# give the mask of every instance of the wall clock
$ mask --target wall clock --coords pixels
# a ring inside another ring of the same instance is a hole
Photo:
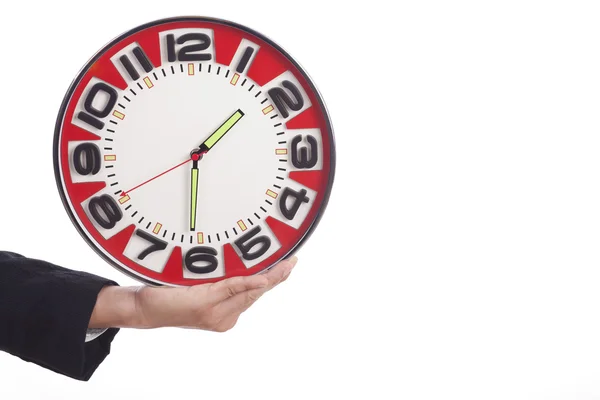
[[[326,108],[313,82],[294,59],[279,46],[261,34],[235,23],[203,17],[181,17],[152,22],[125,33],[104,47],[85,65],[68,90],[57,119],[54,142],[55,175],[63,203],[72,221],[84,238],[107,262],[134,278],[151,285],[191,285],[215,281],[233,276],[260,273],[293,253],[305,242],[323,214],[331,191],[335,165],[334,137]]]

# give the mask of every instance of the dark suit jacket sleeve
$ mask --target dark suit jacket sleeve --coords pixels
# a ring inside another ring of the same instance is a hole
[[[100,364],[110,352],[110,345],[119,329],[109,329],[99,337],[86,343],[85,339],[89,321],[99,292],[105,285],[118,285],[114,282],[86,273],[66,269],[41,260],[30,259],[14,253],[0,251],[0,349],[27,361],[32,362],[58,373],[80,380],[88,380]]]

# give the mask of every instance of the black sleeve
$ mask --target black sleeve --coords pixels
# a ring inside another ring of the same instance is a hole
[[[99,292],[105,285],[118,285],[114,282],[86,273],[66,269],[41,260],[30,259],[14,253],[0,251],[0,350],[64,375],[80,380],[88,380],[100,364],[110,352],[110,345],[119,329],[109,329],[99,337],[89,342],[85,342],[88,325]]]

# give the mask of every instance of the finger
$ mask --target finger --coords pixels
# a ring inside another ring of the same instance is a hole
[[[224,318],[236,317],[239,316],[242,312],[246,310],[252,305],[265,293],[270,289],[266,287],[250,290],[239,294],[222,302],[219,306],[220,310],[218,311],[227,317]]]
[[[287,260],[281,262],[262,275],[267,278],[268,282],[268,288],[270,289],[276,286],[283,281],[288,277],[295,266],[297,262],[298,258],[295,256]]]
[[[263,275],[269,280],[269,284],[265,287],[253,289],[237,295],[228,299],[221,304],[224,315],[235,314],[240,314],[245,311],[261,297],[265,293],[287,279],[294,267],[297,261],[297,257],[293,257],[292,259],[281,262],[274,267],[269,271]]]
[[[213,291],[215,302],[220,302],[244,292],[255,289],[264,288],[269,285],[269,281],[265,276],[259,275],[254,275],[250,276],[243,276],[230,278],[216,283],[211,286],[211,290]]]

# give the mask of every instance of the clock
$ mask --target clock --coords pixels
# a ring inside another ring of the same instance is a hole
[[[334,179],[335,161],[334,135],[325,104],[310,77],[285,50],[261,34],[236,23],[204,17],[182,17],[156,21],[135,28],[104,46],[85,66],[68,89],[57,119],[54,141],[54,166],[58,188],[68,215],[85,240],[103,259],[126,274],[149,285],[187,286],[221,280],[228,277],[261,273],[297,251],[315,229],[326,208]]]

